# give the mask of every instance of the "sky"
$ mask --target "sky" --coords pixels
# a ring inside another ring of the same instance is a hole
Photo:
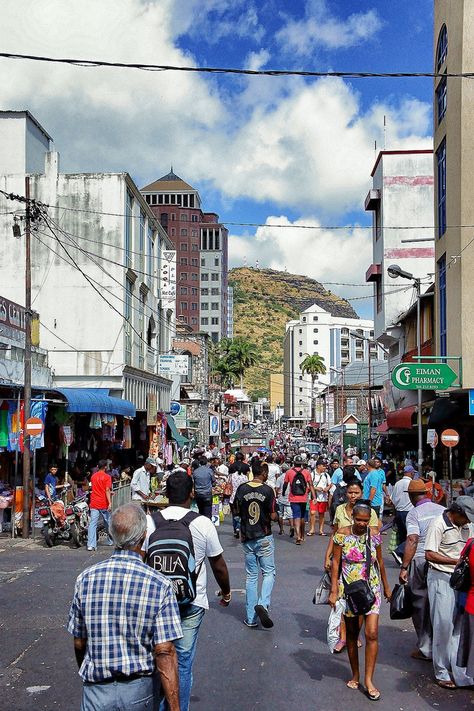
[[[171,169],[200,192],[204,210],[217,212],[230,231],[229,252],[230,266],[257,265],[307,275],[324,283],[329,289],[350,299],[357,312],[365,318],[373,316],[372,288],[363,282],[371,257],[370,215],[362,210],[370,182],[370,174],[378,150],[431,148],[432,118],[432,79],[355,79],[283,77],[253,77],[75,67],[0,58],[0,109],[28,109],[52,136],[65,172],[129,171],[140,188],[165,174]],[[1,52],[170,65],[325,71],[411,72],[432,71],[433,0],[259,0],[32,0],[2,0]],[[317,228],[344,226],[343,230],[298,228],[302,225]],[[260,228],[229,223],[258,223]]]

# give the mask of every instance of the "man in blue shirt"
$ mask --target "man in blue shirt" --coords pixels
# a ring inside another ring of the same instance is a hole
[[[58,486],[58,479],[56,475],[58,470],[57,465],[51,465],[49,472],[46,476],[44,481],[45,489],[45,493],[48,500],[50,502],[55,499],[56,494],[56,490]]]
[[[341,482],[343,478],[343,472],[338,459],[334,458],[331,462],[331,466],[333,471],[331,478],[331,483],[335,486]]]
[[[367,463],[367,467],[369,472],[363,482],[363,495],[365,499],[370,501],[373,508],[376,512],[380,519],[384,511],[383,510],[384,496],[386,491],[386,482],[385,473],[380,464],[380,460],[370,459]]]

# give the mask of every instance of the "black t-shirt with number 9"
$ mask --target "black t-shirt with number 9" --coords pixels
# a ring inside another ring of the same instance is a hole
[[[241,536],[243,541],[250,540],[254,540],[271,534],[271,515],[275,510],[275,497],[273,489],[269,486],[257,480],[254,480],[240,485],[237,490],[234,503],[237,504],[238,509],[241,520]]]

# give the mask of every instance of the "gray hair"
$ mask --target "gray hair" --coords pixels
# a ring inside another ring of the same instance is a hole
[[[122,549],[132,549],[140,543],[146,531],[147,523],[146,516],[143,510],[137,504],[129,503],[120,507],[113,512],[110,523],[110,534],[117,548]]]

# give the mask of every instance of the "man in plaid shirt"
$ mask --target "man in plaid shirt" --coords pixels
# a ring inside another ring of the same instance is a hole
[[[111,558],[87,569],[77,577],[74,596],[69,615],[68,631],[74,636],[74,647],[80,675],[84,681],[81,711],[128,711],[132,706],[135,711],[158,708],[159,696],[155,671],[159,673],[163,690],[171,711],[179,711],[179,687],[176,651],[173,641],[182,637],[179,612],[171,581],[144,564],[140,553],[146,534],[146,515],[136,504],[128,504],[116,510],[111,518],[110,533],[117,547]]]

